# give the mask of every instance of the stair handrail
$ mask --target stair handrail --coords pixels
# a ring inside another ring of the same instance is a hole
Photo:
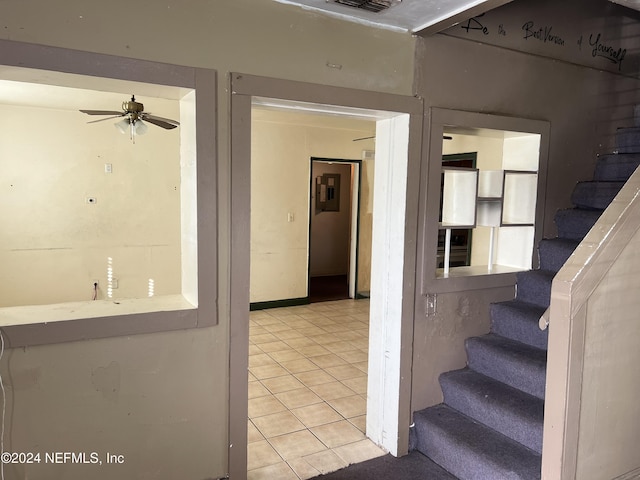
[[[548,320],[551,324],[555,319],[566,318],[569,313],[573,316],[584,304],[610,267],[612,263],[620,254],[637,229],[640,228],[640,223],[634,220],[640,212],[640,167],[632,175],[574,251],[567,261],[554,277],[552,284],[551,304],[549,308]],[[569,312],[560,311],[554,307],[554,297],[558,301],[571,297],[571,308]]]
[[[548,328],[550,321],[550,308],[548,307],[540,318],[539,321],[539,326],[540,330],[545,330]]]
[[[587,303],[591,295],[605,277],[614,262],[618,258],[640,228],[640,167],[633,174],[553,279],[550,307],[540,320],[540,325],[550,324],[547,369],[542,475],[542,480],[574,479],[577,467],[577,453],[584,353]]]

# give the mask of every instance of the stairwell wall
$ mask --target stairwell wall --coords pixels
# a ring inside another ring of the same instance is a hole
[[[416,53],[416,92],[425,99],[425,109],[435,107],[547,121],[551,127],[543,225],[536,225],[546,237],[555,236],[554,214],[558,209],[570,206],[570,196],[574,183],[591,177],[597,153],[610,151],[615,127],[633,125],[631,106],[640,101],[637,67],[631,61],[616,71],[600,58],[570,57],[563,48],[520,38],[528,32],[521,28],[533,17],[544,30],[544,19],[551,19],[546,32],[572,32],[564,37],[568,49],[568,37],[583,29],[588,32],[594,28],[589,17],[595,8],[605,15],[600,24],[627,25],[630,19],[602,2],[589,1],[583,13],[585,2],[564,2],[554,10],[551,2],[517,1],[488,13],[474,21],[494,28],[489,32],[497,34],[499,28],[516,25],[518,30],[509,29],[506,39],[497,39],[481,30],[464,29],[467,24],[455,26],[440,34],[418,39]],[[446,287],[426,299],[424,295],[416,295],[412,412],[441,402],[442,396],[438,381],[439,373],[465,366],[464,340],[468,337],[489,331],[489,303],[514,298],[513,286],[481,290],[447,291]],[[423,205],[421,216],[424,222],[437,222],[438,205]],[[426,187],[429,175],[440,175],[440,171],[428,171],[431,161],[425,153],[423,160],[422,191]],[[439,142],[440,138],[431,138],[427,125],[423,152],[429,152],[429,141]],[[418,249],[418,264],[435,253]],[[625,47],[629,50],[640,42],[636,38],[627,38]],[[607,31],[610,39],[623,30],[610,27]],[[424,228],[417,245],[424,245]]]

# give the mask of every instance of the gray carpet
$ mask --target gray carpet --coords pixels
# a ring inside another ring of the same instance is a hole
[[[423,455],[415,451],[406,456],[398,458],[388,455],[352,465],[332,473],[315,477],[309,480],[319,479],[326,480],[456,480],[456,478]]]

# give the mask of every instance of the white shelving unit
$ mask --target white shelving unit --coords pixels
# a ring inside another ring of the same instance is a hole
[[[442,219],[440,228],[445,230],[444,256],[444,273],[449,274],[449,269],[451,249],[451,228],[474,228],[476,224],[477,209],[476,205],[479,169],[447,167],[443,168],[442,205]]]
[[[509,251],[509,255],[502,255],[498,252],[498,258],[508,258],[510,263],[515,263],[524,268],[529,268],[525,264],[532,244],[537,190],[537,171],[503,170],[483,170],[463,168],[443,168],[443,199],[441,228],[446,231],[445,242],[444,275],[449,275],[449,267],[451,232],[452,228],[474,228],[478,226],[491,227],[490,233],[487,269],[489,273],[493,271],[496,254],[496,242],[502,229],[514,229],[503,236],[504,244],[498,247]],[[512,227],[527,227],[519,230]]]

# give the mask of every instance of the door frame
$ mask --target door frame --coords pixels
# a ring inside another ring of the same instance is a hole
[[[312,193],[314,180],[313,175],[313,166],[314,162],[349,164],[355,167],[351,177],[351,185],[355,186],[354,190],[350,194],[350,206],[351,210],[350,217],[349,265],[348,281],[349,287],[349,298],[355,299],[357,294],[359,260],[360,214],[361,189],[362,171],[362,160],[337,159],[317,157],[310,157],[310,177],[309,181],[310,191]],[[311,259],[312,240],[311,229],[312,217],[314,213],[314,207],[315,199],[310,196],[309,203],[309,232],[308,241],[307,296],[310,299]]]
[[[385,365],[376,376],[371,374],[373,366],[369,366],[369,392],[373,381],[377,390],[368,396],[367,410],[376,412],[367,419],[367,435],[394,455],[405,455],[408,450],[411,407],[412,352],[418,227],[419,194],[421,173],[421,150],[424,114],[423,99],[416,97],[365,91],[234,73],[230,73],[231,113],[231,165],[229,298],[230,302],[229,355],[229,474],[235,480],[244,480],[247,476],[247,441],[249,321],[250,237],[251,111],[253,99],[257,97],[333,109],[334,111],[377,120],[377,128],[382,124],[385,135],[376,138],[376,151],[380,147],[380,160],[375,166],[389,173],[390,177],[380,179],[381,186],[402,194],[393,201],[383,202],[382,197],[377,202],[387,221],[381,222],[380,241],[402,241],[402,247],[387,253],[387,259],[379,265],[381,269],[392,265],[396,270],[396,277],[390,292],[386,290],[379,295],[381,325],[371,325],[370,358]],[[402,206],[403,218],[392,214],[397,206]],[[405,140],[398,144],[395,131],[403,132]],[[401,160],[400,171],[393,177],[397,162]],[[385,287],[389,280],[381,278],[379,283]],[[377,222],[374,217],[374,237]]]

